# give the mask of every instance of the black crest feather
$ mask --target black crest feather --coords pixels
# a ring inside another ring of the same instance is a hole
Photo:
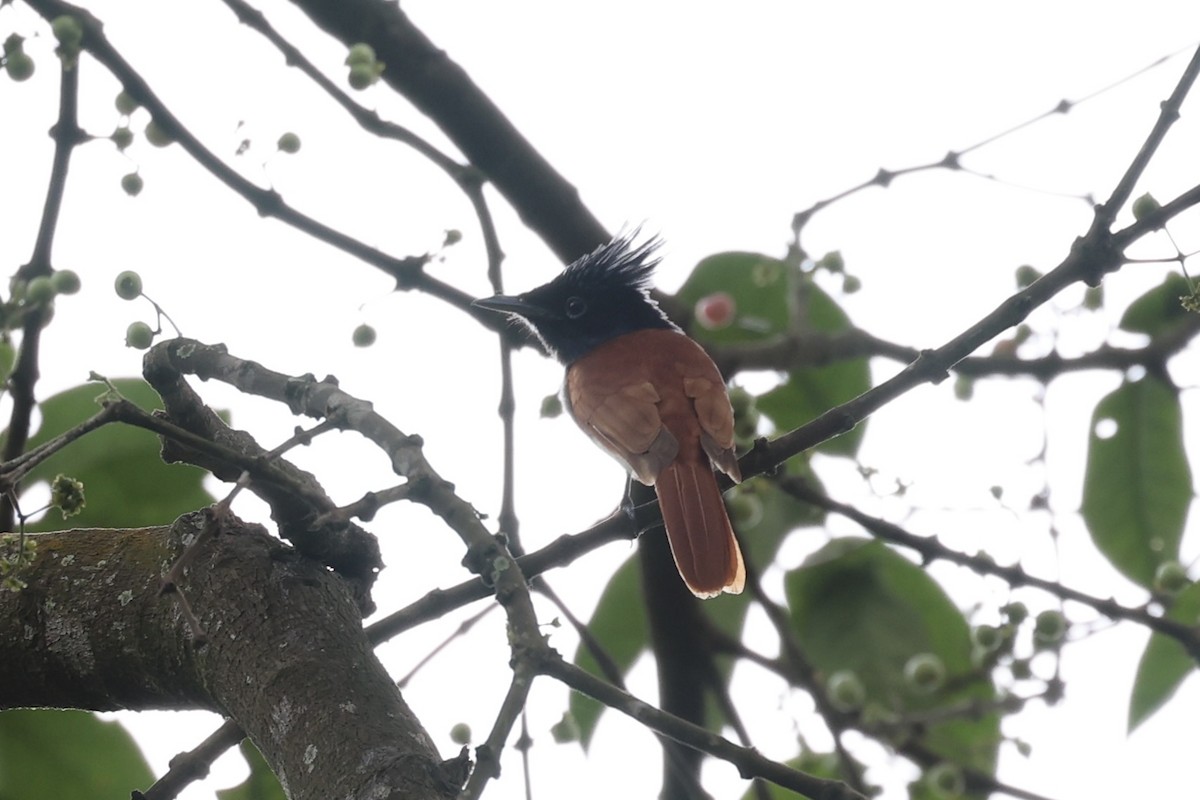
[[[658,261],[655,255],[661,243],[656,237],[635,245],[640,230],[634,228],[573,262],[550,282],[513,297],[502,296],[476,301],[476,305],[516,317],[525,322],[563,363],[570,364],[599,345],[631,332],[647,329],[677,329],[649,296],[650,280]]]
[[[583,286],[622,285],[648,292],[652,275],[660,260],[656,254],[662,244],[661,238],[653,237],[640,244],[634,244],[641,230],[636,229],[619,235],[610,241],[599,246],[595,250],[573,262],[555,279]]]

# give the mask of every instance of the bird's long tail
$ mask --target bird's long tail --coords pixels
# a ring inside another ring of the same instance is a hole
[[[745,577],[744,561],[730,523],[714,473],[705,458],[678,459],[666,467],[657,478],[655,485],[672,553],[679,572],[689,589],[698,597],[709,598],[724,592],[739,594],[743,589]]]

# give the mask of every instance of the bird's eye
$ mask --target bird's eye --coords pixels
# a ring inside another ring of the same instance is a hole
[[[582,316],[587,311],[587,303],[583,298],[576,296],[572,296],[567,299],[565,307],[565,312],[568,318],[572,319],[576,319]]]

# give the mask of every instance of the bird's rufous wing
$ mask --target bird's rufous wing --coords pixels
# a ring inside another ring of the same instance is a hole
[[[691,401],[701,428],[701,443],[707,455],[718,468],[736,482],[742,481],[734,446],[734,419],[732,409],[725,386],[714,366],[704,353],[703,360],[696,365],[696,372],[683,378],[684,392]]]
[[[678,441],[663,425],[658,408],[659,394],[648,380],[602,386],[587,380],[582,371],[568,371],[566,387],[568,402],[573,415],[580,426],[609,452],[627,465],[643,484],[653,485],[657,476],[678,452]]]

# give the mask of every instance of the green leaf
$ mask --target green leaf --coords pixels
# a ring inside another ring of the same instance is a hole
[[[1157,566],[1164,561],[1177,559],[1186,517],[1192,498],[1192,476],[1183,445],[1182,414],[1177,390],[1151,375],[1134,382],[1127,382],[1101,400],[1093,414],[1082,500],[1082,514],[1095,545],[1119,571],[1140,585],[1150,588]]]
[[[1196,671],[1197,664],[1180,642],[1163,634],[1155,633],[1151,637],[1139,663],[1131,694],[1127,730],[1131,732],[1159,710],[1174,694],[1185,679]],[[1192,626],[1200,624],[1200,582],[1191,585],[1180,593],[1168,613],[1167,618]]]
[[[622,676],[626,675],[636,660],[648,647],[647,622],[643,607],[640,566],[635,553],[614,574],[605,588],[588,624],[588,629],[615,665]],[[587,749],[604,706],[584,694],[572,693],[569,698],[569,709],[579,726],[581,744]],[[581,643],[573,660],[576,665],[596,675],[603,675],[598,663],[586,646]],[[661,531],[651,531],[648,535],[662,535]]]
[[[145,790],[154,780],[151,770],[129,733],[118,722],[101,720],[88,712],[20,709],[0,712],[0,797],[4,800],[44,800],[48,798],[87,798],[91,800],[128,800],[133,789]]]
[[[965,704],[990,702],[996,694],[990,680],[976,671],[970,657],[972,645],[967,621],[937,584],[919,567],[879,542],[854,538],[835,539],[786,576],[785,587],[793,628],[813,665],[826,676],[843,669],[854,670],[866,689],[868,712],[872,706],[888,715],[961,707]],[[946,720],[912,730],[924,746],[944,759],[987,772],[994,770],[999,738],[999,719],[993,711],[976,718],[969,714],[948,714]],[[926,694],[914,691],[904,680],[904,667],[911,656],[929,652],[939,657],[946,667],[947,679],[942,689]]]
[[[725,293],[733,299],[735,311],[731,324],[723,328],[710,329],[697,324],[688,332],[701,343],[720,345],[754,342],[779,336],[788,329],[790,318],[788,303],[792,294],[793,270],[780,260],[760,254],[743,252],[728,252],[710,256],[700,261],[677,294],[677,299],[691,310],[698,302],[717,293]]]
[[[1160,334],[1186,318],[1188,313],[1179,298],[1192,294],[1192,288],[1188,280],[1178,273],[1168,273],[1161,285],[1150,290],[1132,302],[1125,311],[1119,324],[1120,328],[1127,331],[1147,334],[1152,336]]]
[[[636,661],[650,647],[638,559],[634,554],[616,571],[605,588],[588,624],[588,629],[624,678]],[[754,478],[735,491],[746,491],[759,505],[760,514],[753,525],[735,524],[745,558],[755,564],[770,564],[786,534],[799,526],[819,524],[825,512],[791,498],[766,479]],[[739,638],[750,600],[748,592],[740,595],[725,595],[702,605],[716,626],[731,637]],[[581,743],[586,748],[605,707],[585,695],[574,693],[569,698],[569,711],[578,725]],[[582,643],[575,653],[574,664],[594,674],[603,675],[598,662]],[[796,462],[787,466],[789,473],[800,475],[820,487],[806,462]],[[706,713],[715,725],[723,720],[716,706],[710,703]],[[732,668],[732,661],[722,660],[718,667],[726,678]],[[660,528],[644,535],[664,535]]]
[[[805,329],[824,334],[835,334],[853,329],[847,315],[824,290],[779,259],[755,253],[727,252],[702,259],[677,294],[678,300],[692,310],[704,299],[721,292],[732,297],[736,311],[731,325],[710,330],[697,322],[688,332],[703,344],[724,345],[766,341],[785,335],[798,321]],[[858,396],[871,386],[867,359],[857,358],[823,366],[792,370],[784,384],[759,398],[758,407],[781,430],[790,430],[803,424],[836,405]],[[861,441],[863,425],[820,446],[823,452],[853,456]]]
[[[785,382],[757,399],[757,408],[771,420],[777,429],[786,431],[799,427],[832,408],[858,396],[870,388],[870,373],[866,358],[855,358],[822,366],[793,369]],[[849,318],[831,297],[816,285],[808,283],[801,294],[803,320],[812,330],[826,334],[842,333],[853,329]],[[830,454],[853,456],[861,443],[865,425],[860,423],[855,429],[821,444],[817,449]]]
[[[244,740],[238,745],[250,768],[250,774],[241,785],[215,792],[220,800],[287,800],[279,781],[254,745],[248,740]]]
[[[203,487],[204,470],[187,465],[163,463],[158,437],[149,431],[121,424],[109,424],[77,440],[32,470],[23,485],[26,489],[40,481],[50,482],[60,472],[83,482],[87,505],[80,514],[65,521],[56,509],[51,509],[41,521],[29,527],[34,531],[57,530],[69,527],[118,527],[127,528],[169,523],[181,514],[213,503],[213,498]],[[57,394],[39,404],[43,424],[28,443],[31,449],[78,425],[101,410],[95,399],[105,390],[100,384],[90,383]],[[140,379],[120,379],[112,382],[126,398],[146,409],[161,408],[161,401],[151,387]]]

